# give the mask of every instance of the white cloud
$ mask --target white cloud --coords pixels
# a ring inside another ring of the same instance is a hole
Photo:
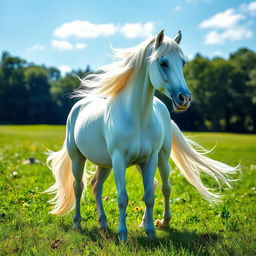
[[[236,27],[227,29],[223,31],[219,32],[215,30],[210,32],[205,35],[205,44],[211,45],[214,44],[223,44],[227,41],[233,41],[246,39],[252,37],[253,34],[251,30],[245,27],[239,26],[241,27]]]
[[[252,1],[254,2],[245,3],[241,5],[241,7],[242,11],[247,12],[248,12],[252,15],[255,16],[256,14],[256,1]]]
[[[51,43],[53,47],[57,49],[62,51],[65,50],[71,50],[73,49],[73,45],[70,42],[62,40],[52,40]]]
[[[59,38],[68,38],[74,36],[72,37],[81,38],[94,38],[100,36],[107,36],[115,34],[117,30],[117,27],[113,24],[112,23],[106,24],[93,24],[87,21],[75,20],[74,21],[66,23],[63,24],[59,27],[53,32],[54,36],[58,37]]]
[[[187,60],[190,61],[194,59],[195,55],[196,54],[188,54],[190,55],[186,56]]]
[[[128,23],[124,24],[121,28],[121,32],[125,37],[130,38],[143,37],[147,37],[151,36],[154,28],[154,23],[150,22],[146,22],[148,23]]]
[[[209,3],[212,1],[210,0],[187,0],[188,3],[193,4],[194,4],[202,2]]]
[[[72,69],[68,66],[66,65],[61,65],[63,66],[59,66],[59,69],[63,75],[66,73],[71,72]]]
[[[228,28],[232,26],[237,25],[239,21],[245,18],[242,14],[236,13],[235,13],[234,9],[228,9],[223,12],[219,13],[218,13],[206,20],[205,20],[199,24],[199,27],[202,28]]]
[[[76,43],[74,47],[75,47],[75,49],[79,50],[84,49],[88,46],[84,43]]]
[[[253,32],[250,28],[252,21],[247,19],[249,18],[248,13],[250,8],[250,12],[256,9],[256,1],[246,4],[242,4],[239,8],[235,9],[231,8],[226,10],[223,12],[217,13],[213,16],[203,21],[199,25],[199,27],[205,29],[209,28],[213,29],[207,33],[204,38],[204,43],[209,45],[218,44],[223,44],[229,41],[234,41],[247,39],[253,37]],[[253,4],[253,3],[255,3],[255,8]]]
[[[88,46],[84,43],[79,43],[73,44],[68,41],[62,40],[52,40],[51,43],[52,47],[57,49],[61,51],[74,50],[81,50],[87,47]]]
[[[28,48],[27,51],[41,51],[45,49],[45,46],[41,44],[34,44],[34,45]]]
[[[154,29],[154,22],[138,23],[127,23],[123,25],[110,23],[106,24],[94,24],[87,21],[75,20],[70,22],[62,24],[62,25],[54,30],[53,35],[58,38],[65,39],[72,37],[79,38],[95,38],[101,36],[111,36],[119,32],[128,38],[145,37],[151,36]]]

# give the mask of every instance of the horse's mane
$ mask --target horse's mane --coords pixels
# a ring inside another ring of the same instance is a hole
[[[110,64],[99,68],[100,72],[94,73],[88,75],[82,79],[79,78],[81,82],[81,86],[73,92],[72,96],[74,97],[83,98],[89,96],[102,96],[111,98],[118,94],[125,86],[133,73],[137,71],[138,72],[146,59],[149,61],[153,61],[162,56],[166,55],[175,48],[184,56],[182,50],[175,41],[166,36],[165,37],[163,43],[154,51],[152,51],[154,47],[153,43],[157,37],[153,35],[153,37],[132,48],[120,49],[113,49],[114,57],[120,60],[114,62]]]

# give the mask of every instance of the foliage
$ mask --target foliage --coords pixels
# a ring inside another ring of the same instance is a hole
[[[190,109],[182,115],[171,113],[172,116],[183,130],[204,131],[256,132],[256,53],[246,48],[242,48],[231,54],[229,59],[217,58],[209,59],[197,54],[195,58],[186,65],[184,71],[188,86],[192,93],[193,100]],[[39,66],[32,63],[28,63],[24,60],[17,57],[11,56],[8,52],[3,52],[0,64],[0,99],[1,103],[0,114],[0,123],[25,124],[25,123],[34,124],[46,123],[51,124],[64,124],[68,114],[75,100],[68,97],[69,93],[80,85],[77,76],[82,77],[91,71],[89,66],[84,70],[73,71],[62,76],[60,72],[57,68],[51,67]],[[161,98],[172,113],[172,104],[170,99],[158,93],[157,96]]]
[[[68,98],[66,95],[79,86],[79,81],[76,76],[83,76],[91,70],[88,66],[84,72],[80,70],[65,74],[65,76],[61,76],[60,72],[57,68],[51,67],[39,66],[32,63],[27,63],[26,61],[19,58],[10,56],[8,52],[3,52],[0,64],[0,98],[1,102],[0,115],[0,123],[12,123],[21,124],[28,123],[35,124],[50,123],[61,124],[65,123],[68,113],[75,101]]]
[[[60,217],[49,215],[50,205],[47,201],[52,197],[41,192],[53,183],[53,178],[45,163],[47,147],[53,150],[59,150],[63,142],[65,134],[64,126],[41,126],[0,126],[0,195],[1,199],[0,208],[0,255],[126,255],[220,255],[246,255],[251,256],[256,254],[256,230],[255,211],[256,197],[255,176],[256,164],[255,160],[256,144],[256,135],[239,135],[220,133],[191,133],[187,134],[199,143],[207,148],[211,148],[218,142],[217,148],[209,154],[213,158],[225,161],[233,166],[240,163],[242,167],[242,171],[232,190],[221,191],[224,195],[222,203],[215,205],[209,205],[181,175],[179,171],[173,165],[170,178],[172,182],[171,207],[172,213],[171,228],[167,230],[157,230],[157,238],[154,242],[148,240],[144,231],[138,228],[143,214],[142,210],[134,210],[144,208],[144,204],[142,200],[143,192],[142,180],[135,168],[128,168],[127,173],[127,188],[129,195],[129,204],[127,210],[127,223],[129,230],[129,239],[127,243],[119,243],[117,234],[118,222],[118,211],[116,193],[113,175],[106,181],[103,193],[104,203],[109,222],[110,229],[107,233],[98,229],[96,208],[90,185],[82,206],[82,223],[83,229],[81,233],[71,230],[73,212],[66,216]],[[154,219],[161,219],[163,212],[163,197],[161,193],[161,183],[156,190],[154,213]],[[41,162],[34,164],[27,164],[27,159],[32,156]],[[214,184],[212,180],[206,180],[207,184],[213,188]],[[88,168],[93,171],[94,167],[90,164]],[[160,180],[158,172],[157,179]]]

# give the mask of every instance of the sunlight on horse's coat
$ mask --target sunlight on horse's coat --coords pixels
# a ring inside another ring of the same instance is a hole
[[[171,217],[169,200],[171,187],[169,177],[170,170],[169,163],[170,155],[186,179],[209,201],[218,200],[219,196],[211,192],[204,185],[200,177],[200,172],[208,174],[218,182],[221,181],[230,186],[230,179],[228,175],[234,173],[237,169],[220,162],[211,159],[199,153],[193,148],[194,144],[185,138],[175,123],[171,120],[168,110],[164,104],[154,96],[156,90],[161,91],[172,99],[174,108],[178,111],[182,111],[190,107],[191,95],[187,87],[182,70],[185,61],[182,51],[178,45],[181,39],[181,32],[173,40],[165,36],[162,30],[158,35],[133,48],[114,51],[120,60],[102,68],[102,73],[92,74],[82,80],[82,86],[73,95],[83,98],[73,106],[67,120],[66,138],[62,149],[58,152],[51,152],[47,160],[57,182],[46,191],[57,195],[52,199],[54,207],[51,213],[59,215],[67,214],[75,204],[75,211],[73,229],[81,228],[80,200],[84,187],[82,179],[87,177],[87,172],[84,168],[86,158],[98,166],[91,182],[95,196],[99,222],[101,228],[107,228],[107,218],[103,207],[102,196],[103,185],[113,167],[118,196],[118,204],[120,212],[120,222],[118,232],[121,240],[127,240],[126,213],[128,198],[126,190],[125,172],[128,166],[136,165],[143,178],[144,192],[144,200],[146,209],[140,226],[144,227],[149,238],[154,238],[154,227],[153,216],[154,194],[157,182],[154,178],[156,169],[158,166],[162,181],[162,191],[164,198],[164,217],[159,226],[168,227]]]

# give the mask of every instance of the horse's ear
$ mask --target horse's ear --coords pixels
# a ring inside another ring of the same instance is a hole
[[[162,43],[164,38],[164,30],[163,30],[157,35],[155,43],[156,50]]]
[[[179,30],[177,35],[175,36],[174,41],[178,44],[179,44],[182,38],[182,35],[180,30]]]

